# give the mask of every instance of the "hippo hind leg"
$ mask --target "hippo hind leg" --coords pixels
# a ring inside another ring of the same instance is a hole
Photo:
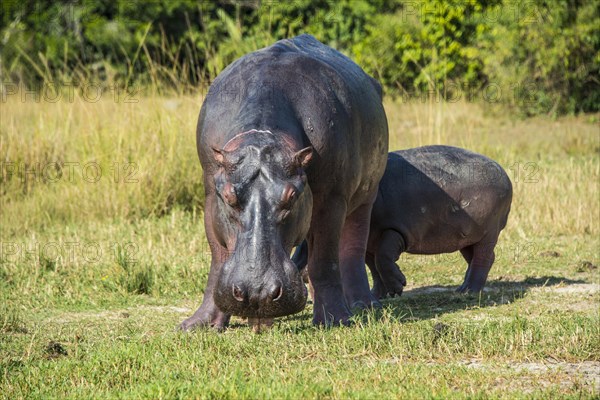
[[[401,234],[397,231],[388,229],[382,233],[374,259],[377,274],[380,278],[378,283],[372,270],[374,285],[374,292],[381,298],[388,296],[394,297],[396,295],[400,296],[407,283],[406,278],[396,263],[400,255],[405,250],[405,243]],[[380,288],[376,290],[375,284],[379,284]]]
[[[370,216],[372,207],[371,203],[361,205],[346,218],[343,228],[340,243],[340,266],[341,276],[345,299],[351,309],[357,308],[380,307],[381,305],[378,300],[372,294],[369,288],[367,275],[365,269],[365,260],[366,248],[369,231]]]
[[[464,293],[467,289],[467,282],[471,273],[471,263],[473,256],[473,245],[460,249],[460,251],[463,257],[467,263],[467,270],[466,270],[464,279],[463,284],[455,291],[462,293]]]
[[[339,254],[340,238],[345,210],[343,202],[332,204],[339,206],[313,211],[311,226],[311,231],[308,236],[308,262],[307,267],[309,279],[313,292],[313,324],[329,326],[334,325],[349,325],[351,314],[344,299],[343,285],[341,284]]]
[[[383,282],[376,268],[374,255],[370,253],[365,254],[365,260],[368,267],[371,273],[373,284],[373,286],[371,290],[371,294],[377,299],[381,299],[385,297],[386,293],[385,287]]]
[[[481,291],[486,283],[487,277],[495,259],[494,249],[496,244],[496,240],[490,241],[482,240],[482,241],[468,247],[461,249],[461,253],[467,262],[468,265],[463,284],[456,290],[461,293],[474,292],[476,293]]]

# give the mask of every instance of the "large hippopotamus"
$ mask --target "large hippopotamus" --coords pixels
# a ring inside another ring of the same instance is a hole
[[[379,303],[370,291],[364,264],[371,211],[385,167],[388,142],[388,128],[379,84],[348,58],[308,34],[276,42],[271,46],[244,56],[226,68],[213,82],[201,108],[197,129],[197,149],[204,173],[205,201],[204,223],[212,257],[210,270],[202,304],[196,312],[180,326],[185,330],[200,326],[211,326],[221,330],[227,326],[231,315],[246,317],[254,324],[267,323],[274,317],[297,313],[305,307],[307,293],[298,270],[290,258],[291,250],[306,238],[310,257],[308,271],[314,290],[314,324],[347,324],[353,307],[371,307]]]
[[[403,252],[415,254],[436,254],[460,251],[468,265],[463,284],[457,290],[461,292],[477,292],[482,290],[495,257],[494,249],[501,231],[506,224],[512,201],[512,185],[505,171],[494,161],[484,156],[464,149],[448,146],[427,146],[389,153],[387,164],[372,211],[366,257],[366,262],[372,273],[374,297],[381,298],[390,295],[400,295],[407,280],[395,262]],[[300,269],[306,263],[307,250],[304,244],[296,250],[293,259]]]

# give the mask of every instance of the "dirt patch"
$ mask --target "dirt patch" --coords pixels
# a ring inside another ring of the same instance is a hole
[[[137,307],[129,308],[125,309],[95,312],[78,312],[64,313],[59,317],[51,318],[52,322],[59,323],[64,323],[78,321],[85,319],[108,319],[110,320],[128,318],[142,312],[176,313],[181,314],[189,313],[193,310],[185,307],[165,306],[139,306]]]
[[[550,291],[558,293],[566,293],[570,294],[571,293],[575,294],[586,293],[595,293],[599,291],[600,285],[592,283],[582,283],[584,284],[579,284],[551,286],[538,288],[535,288],[535,290]]]
[[[412,288],[403,292],[402,296],[406,296],[408,297],[418,295],[438,293],[445,292],[452,292],[455,290],[449,287],[437,286],[430,286],[426,287],[418,287]]]
[[[512,362],[506,365],[506,369],[537,375],[534,382],[523,375],[522,379],[535,385],[544,387],[557,384],[563,387],[570,387],[574,385],[581,384],[592,388],[596,391],[600,391],[600,361],[585,361],[578,363],[558,362],[551,360],[545,362],[532,362],[524,363]],[[468,367],[476,369],[493,370],[504,369],[504,368],[488,365],[479,361],[469,360],[461,363]]]
[[[164,306],[140,306],[128,311],[143,310],[153,310],[161,312],[187,313],[191,313],[192,309],[186,307]]]
[[[561,256],[561,254],[559,252],[551,250],[552,251],[544,251],[539,253],[539,256],[544,257],[549,257],[556,258]]]
[[[512,368],[519,370],[524,370],[535,373],[543,373],[555,370],[562,371],[571,374],[581,374],[589,376],[596,379],[600,379],[600,361],[585,361],[578,363],[557,362],[539,363],[517,363],[510,366]]]
[[[593,283],[578,283],[567,285],[563,284],[537,287],[533,287],[529,290],[536,291],[550,291],[558,293],[571,293],[575,294],[582,293],[596,293],[600,291],[600,285]],[[425,287],[417,287],[408,289],[403,292],[403,295],[408,297],[413,296],[446,292],[450,293],[455,291],[455,288],[444,286],[429,286]],[[499,287],[495,287],[484,287],[483,292],[485,293],[498,292],[506,289]]]
[[[497,364],[486,363],[475,359],[453,362],[468,368],[499,376],[495,383],[502,386],[508,385],[525,393],[529,393],[541,388],[556,386],[566,390],[576,387],[600,392],[600,361],[584,361],[576,363],[557,361],[550,359],[538,362],[509,362]],[[398,358],[393,358],[383,362],[387,363],[407,365],[411,362]],[[447,366],[452,363],[444,363],[436,361],[431,361],[426,365],[435,366]]]

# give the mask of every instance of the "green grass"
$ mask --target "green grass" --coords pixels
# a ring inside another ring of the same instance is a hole
[[[390,124],[390,149],[437,143],[465,146],[498,160],[508,171],[514,185],[514,201],[507,228],[502,233],[486,291],[478,296],[457,295],[453,290],[461,283],[466,266],[458,254],[431,256],[402,255],[400,262],[409,282],[403,297],[384,301],[384,310],[355,316],[352,327],[325,330],[311,326],[311,304],[300,314],[278,319],[272,329],[256,336],[242,319],[234,318],[227,332],[198,331],[190,334],[177,333],[174,327],[198,307],[207,277],[210,255],[203,229],[201,171],[196,157],[194,132],[200,98],[139,98],[139,103],[86,102],[76,97],[74,103],[23,103],[11,100],[1,104],[0,155],[2,161],[0,245],[0,398],[143,398],[381,398],[596,397],[600,396],[599,223],[598,189],[600,140],[597,115],[548,119],[515,120],[488,106],[461,103],[385,104]],[[55,179],[42,167],[54,162],[76,162],[72,177]],[[87,181],[82,167],[92,161],[103,173],[96,183]],[[13,166],[35,168],[28,174],[8,171]]]

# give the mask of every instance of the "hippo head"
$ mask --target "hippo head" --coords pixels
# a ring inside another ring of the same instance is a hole
[[[304,170],[313,156],[312,146],[297,151],[292,142],[280,135],[275,135],[270,132],[253,130],[236,136],[221,149],[212,149],[216,166],[214,176],[218,213],[228,226],[228,257],[222,267],[214,295],[215,304],[225,313],[252,318],[269,318],[297,313],[304,308],[306,301],[306,288],[296,267],[290,258],[291,249],[303,240],[309,230],[312,208],[312,195]]]

